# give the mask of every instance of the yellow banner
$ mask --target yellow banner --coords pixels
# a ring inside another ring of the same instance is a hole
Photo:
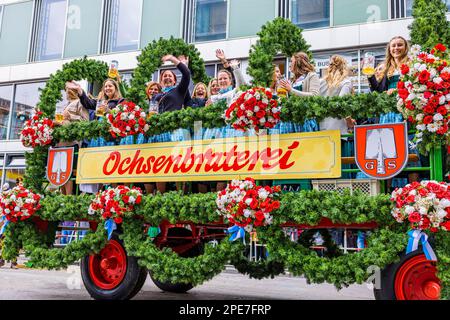
[[[286,134],[207,140],[193,140],[180,142],[160,143],[81,149],[78,158],[77,183],[109,183],[132,182],[192,181],[216,181],[238,179],[250,177],[257,179],[299,179],[322,178],[337,178],[341,176],[341,144],[339,131],[323,131],[319,132]]]

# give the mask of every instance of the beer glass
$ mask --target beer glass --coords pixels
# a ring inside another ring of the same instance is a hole
[[[55,117],[55,121],[59,123],[63,122],[64,118],[63,113],[63,109],[65,108],[59,107],[56,108]]]
[[[374,54],[370,52],[366,52],[363,59],[362,72],[364,75],[368,76],[372,76],[375,72],[375,58]]]
[[[96,111],[95,115],[98,117],[103,117],[105,116],[106,106],[106,101],[102,100],[98,100],[97,103],[96,107]]]
[[[160,113],[159,112],[159,107],[157,102],[155,101],[150,101],[149,103],[149,107],[148,111],[147,118],[150,118],[152,115]]]
[[[112,60],[110,63],[108,75],[109,78],[116,79],[118,76],[118,65],[119,65],[117,60]]]

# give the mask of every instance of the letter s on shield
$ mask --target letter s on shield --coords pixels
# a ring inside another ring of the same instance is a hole
[[[68,182],[71,177],[73,167],[74,147],[65,147],[63,148],[50,148],[48,153],[47,168],[46,172],[47,180],[53,185],[57,187],[62,186]]]
[[[408,162],[408,143],[407,126],[404,121],[403,123],[381,124],[371,125],[355,126],[355,161],[361,171],[371,178],[385,180],[393,177],[401,172]]]

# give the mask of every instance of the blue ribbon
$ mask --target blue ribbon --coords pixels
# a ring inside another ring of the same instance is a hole
[[[406,250],[406,254],[408,254],[414,251],[418,250],[419,245],[419,241],[421,242],[424,253],[427,259],[428,260],[433,261],[437,261],[437,258],[431,246],[428,241],[428,235],[425,233],[419,230],[412,230],[408,232],[409,238],[408,245]]]
[[[8,224],[9,226],[10,221],[5,218],[7,217],[3,216],[0,218],[0,222],[3,222],[4,220],[4,223],[0,231],[0,236],[2,236],[3,235],[5,230],[7,226]]]
[[[117,229],[117,226],[113,219],[109,219],[105,221],[105,229],[107,230],[108,234],[108,240],[110,240],[112,235],[113,231]]]
[[[231,234],[229,241],[234,241],[240,238],[241,238],[245,246],[245,229],[242,227],[237,226],[239,225],[235,225],[235,226],[228,228],[227,233]]]

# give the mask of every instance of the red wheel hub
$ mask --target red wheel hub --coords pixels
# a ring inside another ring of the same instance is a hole
[[[115,240],[111,240],[97,255],[93,255],[89,257],[89,275],[96,286],[104,290],[111,290],[117,287],[121,283],[125,276],[127,268],[127,256],[125,251],[121,244]]]
[[[401,266],[396,275],[394,285],[396,297],[399,300],[439,300],[441,289],[440,282],[436,275],[437,271],[436,267],[434,263],[426,259],[425,255],[418,255],[408,260]]]

